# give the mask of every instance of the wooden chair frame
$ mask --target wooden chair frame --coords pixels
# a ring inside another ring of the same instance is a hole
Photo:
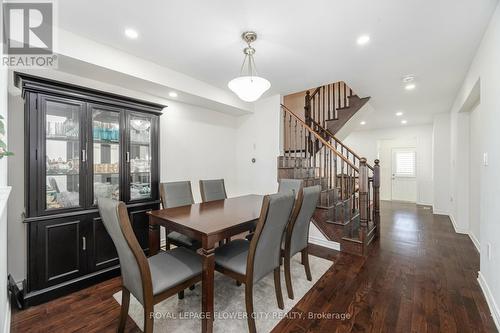
[[[138,265],[140,273],[143,293],[144,321],[144,333],[152,333],[154,324],[154,305],[168,298],[201,281],[202,277],[201,274],[190,279],[157,295],[153,295],[152,279],[148,261],[136,238],[130,223],[129,218],[125,204],[121,202],[117,207],[117,211],[120,228],[126,240],[126,241],[134,256]],[[118,332],[122,333],[124,330],[128,314],[130,299],[130,291],[122,285],[122,301],[119,321]]]
[[[215,269],[221,273],[225,274],[239,282],[245,284],[245,299],[248,325],[250,333],[255,333],[256,331],[255,320],[253,316],[254,312],[253,301],[253,283],[254,285],[253,277],[255,257],[257,246],[259,240],[265,225],[269,209],[269,205],[270,201],[269,196],[264,196],[263,203],[260,215],[255,232],[250,244],[247,260],[247,267],[246,274],[244,275],[223,267],[216,264]],[[284,303],[281,289],[280,270],[279,265],[274,271],[274,280],[275,290],[278,306],[280,309],[284,309]]]
[[[284,265],[285,279],[288,296],[290,299],[294,299],[293,286],[292,288],[291,270],[290,266],[291,262],[291,254],[290,256],[292,236],[295,225],[296,224],[298,215],[302,207],[303,199],[303,188],[301,188],[296,198],[293,212],[284,234],[285,240],[285,247],[282,253],[284,260]],[[307,246],[301,250],[301,261],[304,266],[306,275],[308,281],[312,281],[312,278],[309,261],[308,250]],[[309,228],[308,230],[307,239],[309,234]]]

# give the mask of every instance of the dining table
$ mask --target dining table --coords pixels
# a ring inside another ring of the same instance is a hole
[[[176,231],[198,241],[201,246],[198,250],[203,259],[202,274],[202,328],[202,333],[213,332],[214,312],[214,282],[215,260],[215,248],[218,242],[253,229],[255,225],[255,221],[259,218],[264,196],[252,194],[219,200],[178,207],[149,211],[149,255],[154,255],[160,251],[160,226],[164,227],[169,231]]]

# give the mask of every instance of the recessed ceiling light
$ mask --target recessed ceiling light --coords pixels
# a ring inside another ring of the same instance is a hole
[[[169,96],[173,98],[179,97],[178,96],[178,95],[175,91],[171,91],[170,93],[169,91]]]
[[[358,37],[357,42],[358,45],[363,45],[367,44],[370,40],[370,36],[368,35],[362,35]]]
[[[124,32],[127,37],[131,39],[137,39],[138,37],[138,32],[135,30],[131,28],[129,28],[125,29],[125,32]]]
[[[361,120],[360,125],[364,125],[367,123],[364,121],[362,121]]]
[[[396,112],[396,114],[394,115],[398,116],[398,117],[403,115],[403,112],[399,111],[401,112]]]
[[[414,90],[416,88],[416,84],[412,83],[409,83],[405,85],[405,89],[408,90]]]
[[[403,120],[402,119],[401,124],[407,124],[407,120]]]

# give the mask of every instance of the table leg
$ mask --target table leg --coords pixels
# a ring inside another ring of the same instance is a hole
[[[152,217],[150,215],[149,222],[149,255],[154,255],[158,253],[160,249],[160,229],[159,225],[154,222]]]
[[[214,273],[215,263],[214,248],[210,249],[201,249],[201,253],[203,257],[202,287],[202,311],[204,316],[202,320],[202,333],[213,333],[214,309]]]

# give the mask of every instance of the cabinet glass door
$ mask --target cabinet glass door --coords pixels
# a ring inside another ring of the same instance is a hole
[[[129,167],[129,186],[130,200],[132,201],[152,198],[151,187],[152,176],[151,163],[152,144],[151,140],[152,130],[152,120],[150,117],[137,115],[132,113],[129,117],[129,122],[128,126],[129,132],[129,150],[127,153],[127,160]]]
[[[93,173],[93,205],[97,204],[97,199],[100,197],[110,198],[120,200],[120,113],[96,106],[91,106],[92,118],[92,133],[93,149],[92,153]]]
[[[41,200],[45,203],[44,210],[67,209],[81,207],[80,188],[80,167],[81,165],[80,156],[85,157],[85,152],[81,148],[81,144],[82,140],[81,135],[80,117],[83,110],[83,104],[77,101],[48,97],[42,98],[42,109],[45,116],[45,139],[42,151],[45,157],[45,174],[43,178],[45,190],[45,197]]]

